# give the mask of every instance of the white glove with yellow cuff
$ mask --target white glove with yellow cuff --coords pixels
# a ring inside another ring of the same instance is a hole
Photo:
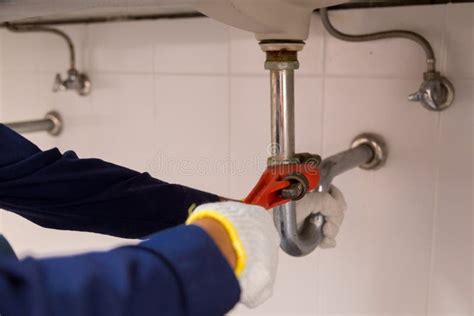
[[[206,204],[197,207],[187,220],[188,225],[200,219],[209,218],[217,221],[224,227],[232,242],[237,258],[235,272],[239,280],[241,289],[241,302],[248,307],[252,308],[261,304],[271,296],[276,275],[280,239],[274,226],[271,213],[259,206],[245,204],[237,202],[223,202]]]

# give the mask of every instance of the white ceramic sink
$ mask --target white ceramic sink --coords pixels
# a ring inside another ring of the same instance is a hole
[[[318,8],[331,6],[343,3],[352,2],[347,0],[204,0],[200,1],[198,0],[195,6],[197,10],[213,18],[229,25],[255,33],[258,40],[269,40],[273,39],[282,40],[304,40],[308,37],[309,27],[312,12]]]
[[[83,18],[99,16],[118,16],[144,14],[164,14],[193,12],[198,11],[226,24],[255,33],[258,40],[278,39],[289,40],[302,40],[307,39],[311,14],[314,9],[350,2],[350,0],[137,0],[133,1],[127,0],[70,0],[66,1],[48,0],[11,0],[7,1],[0,1],[0,22],[13,22],[23,20],[36,21],[46,19],[56,19]]]

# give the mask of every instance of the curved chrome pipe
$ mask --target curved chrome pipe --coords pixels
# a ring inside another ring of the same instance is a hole
[[[303,226],[299,229],[298,228],[296,211],[296,202],[293,201],[286,204],[274,208],[273,212],[275,225],[280,235],[281,239],[280,247],[289,255],[297,257],[304,256],[311,253],[321,242],[324,237],[322,230],[324,222],[324,217],[319,214],[314,215],[312,214],[306,219]]]
[[[404,38],[412,41],[420,45],[423,49],[426,55],[426,59],[428,71],[436,71],[436,59],[434,51],[431,44],[426,38],[415,32],[403,30],[393,30],[371,33],[367,34],[353,35],[344,33],[335,28],[329,17],[327,8],[321,8],[320,11],[321,20],[326,30],[333,36],[343,41],[356,42],[372,41],[393,38]]]
[[[76,90],[79,95],[84,96],[90,94],[92,86],[91,82],[88,76],[84,73],[79,72],[76,68],[76,57],[74,45],[72,39],[64,32],[58,29],[44,26],[32,25],[24,25],[6,24],[6,28],[11,31],[20,33],[37,32],[44,32],[54,34],[59,36],[65,40],[69,51],[69,68],[67,71],[67,77],[63,80],[60,74],[56,75],[53,87],[53,92],[71,90]]]
[[[387,158],[387,148],[383,139],[377,135],[369,133],[365,133],[358,136],[354,139],[351,145],[351,149],[345,151],[324,159],[320,166],[321,178],[320,185],[318,189],[319,192],[328,192],[329,189],[334,178],[339,175],[354,168],[359,167],[366,170],[375,170],[383,166]]]
[[[69,64],[70,69],[75,69],[76,65],[76,61],[75,50],[73,42],[69,36],[61,30],[49,27],[44,26],[30,25],[23,25],[7,24],[6,27],[9,30],[13,32],[25,33],[30,32],[45,32],[54,34],[59,36],[63,38],[66,42],[68,47],[69,53]]]
[[[362,42],[393,38],[404,38],[412,41],[420,45],[425,52],[426,56],[427,70],[424,74],[424,79],[418,91],[410,95],[408,99],[414,102],[420,102],[427,110],[439,112],[451,107],[454,102],[455,96],[455,89],[453,85],[449,80],[436,70],[436,59],[434,51],[431,44],[426,38],[415,32],[403,30],[392,30],[366,34],[353,35],[344,33],[335,28],[330,19],[327,8],[320,8],[320,15],[325,29],[334,37],[344,41],[355,42]]]
[[[318,189],[319,192],[328,192],[329,189],[335,177],[343,173],[370,161],[374,155],[373,151],[370,146],[364,145],[360,145],[360,146],[353,148],[330,157],[324,160],[323,161],[320,167],[321,177],[320,185]]]
[[[334,178],[343,173],[357,167],[368,170],[374,170],[380,168],[385,163],[387,156],[387,150],[384,141],[379,136],[372,134],[362,134],[355,139],[352,144],[350,149],[327,158],[320,164],[321,180],[318,189],[319,192],[328,192]],[[307,218],[302,226],[298,228],[297,219],[297,211],[295,202],[291,202],[274,209],[274,221],[282,239],[281,246],[284,251],[293,256],[303,256],[309,254],[319,245],[323,238],[322,227],[325,221],[324,216],[320,214],[312,214]]]

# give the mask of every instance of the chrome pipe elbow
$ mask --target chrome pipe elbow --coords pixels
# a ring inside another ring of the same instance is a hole
[[[327,158],[323,160],[320,166],[321,178],[320,184],[318,188],[318,192],[328,192],[334,178],[341,174],[357,167],[366,170],[375,170],[381,168],[387,160],[387,147],[384,141],[380,136],[373,134],[362,134],[355,138],[351,145],[350,149]],[[297,210],[295,201],[290,203],[274,208],[274,221],[281,237],[281,248],[290,255],[298,257],[307,255],[316,249],[324,238],[323,231],[323,226],[325,222],[324,216],[319,213],[315,214],[313,213],[308,216],[299,228],[297,218]]]

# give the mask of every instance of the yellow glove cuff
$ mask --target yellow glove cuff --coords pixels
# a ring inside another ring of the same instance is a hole
[[[201,210],[191,214],[186,222],[187,225],[191,224],[199,219],[208,218],[212,219],[218,222],[223,226],[227,233],[231,241],[233,247],[236,254],[236,263],[234,272],[238,278],[245,268],[246,264],[246,260],[247,256],[242,242],[239,236],[238,232],[233,223],[224,216],[218,212],[213,210]]]

